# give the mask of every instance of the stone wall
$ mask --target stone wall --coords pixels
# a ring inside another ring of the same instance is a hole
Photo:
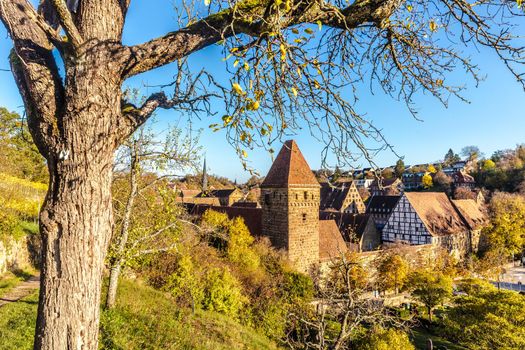
[[[299,270],[306,271],[314,264],[318,264],[319,258],[319,215],[320,189],[316,186],[306,187],[299,186],[291,188],[261,188],[262,224],[262,230],[264,235],[269,237],[272,244],[276,249],[283,249],[287,251],[288,258]]]
[[[320,192],[319,187],[308,188],[291,188],[287,191],[289,196],[288,211],[289,222],[288,255],[289,259],[295,264],[299,270],[306,271],[312,266],[319,262],[319,214]]]
[[[0,275],[8,271],[26,268],[30,266],[31,262],[30,255],[28,247],[28,240],[26,236],[24,238],[17,240],[12,239],[0,240]]]
[[[260,202],[262,209],[262,234],[269,238],[274,248],[279,249],[288,250],[288,190],[285,188],[272,188],[270,189],[262,189]]]

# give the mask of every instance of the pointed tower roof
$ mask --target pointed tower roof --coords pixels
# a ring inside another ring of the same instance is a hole
[[[261,185],[262,188],[275,187],[279,188],[290,187],[305,187],[320,186],[319,183],[312,172],[308,164],[300,151],[296,142],[292,140],[288,140],[284,144],[272,165],[265,179]]]

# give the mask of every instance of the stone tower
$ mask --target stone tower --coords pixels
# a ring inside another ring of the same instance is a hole
[[[286,250],[289,258],[299,270],[306,272],[312,265],[319,262],[319,221],[320,185],[311,170],[295,142],[291,140],[285,142],[282,148],[277,156],[261,186],[262,224],[262,233],[269,237],[274,247]]]

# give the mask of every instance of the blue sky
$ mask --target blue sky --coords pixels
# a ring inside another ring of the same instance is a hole
[[[441,159],[450,147],[459,152],[464,145],[477,145],[487,156],[497,149],[510,148],[525,141],[525,92],[491,51],[484,50],[474,56],[486,79],[477,89],[469,80],[465,82],[469,88],[465,94],[471,104],[452,99],[447,109],[430,96],[422,96],[417,99],[420,121],[413,118],[403,104],[379,93],[372,95],[365,89],[357,106],[358,111],[366,114],[383,132],[389,142],[394,146],[397,153],[405,157],[405,164],[422,163]],[[126,25],[124,38],[125,44],[137,44],[176,29],[175,16],[171,1],[162,0],[136,1],[132,2]],[[213,133],[206,127],[213,122],[209,116],[202,116],[201,120],[193,120],[193,126],[205,128],[200,141],[205,151],[209,168],[212,173],[243,181],[251,175],[244,171],[234,152],[226,142],[224,132]],[[191,56],[189,65],[196,69],[203,66],[224,79],[224,64],[219,46],[213,46]],[[10,72],[0,71],[0,105],[22,113],[22,102]],[[156,89],[146,87],[169,82],[174,70],[172,66],[167,66],[133,78],[127,84],[141,89],[145,94]],[[304,131],[295,138],[312,168],[320,167],[322,145]],[[249,153],[252,165],[264,175],[271,164],[270,155],[261,150]],[[11,45],[4,28],[0,25],[0,69],[7,69],[9,65],[7,59]],[[182,123],[180,116],[172,111],[161,111],[156,115],[161,129],[168,124],[174,125]],[[393,163],[398,159],[391,152],[385,151],[376,157],[376,163],[383,167]],[[460,75],[453,78],[459,81],[464,77]]]

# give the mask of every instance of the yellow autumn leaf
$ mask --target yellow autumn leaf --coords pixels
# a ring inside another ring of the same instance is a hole
[[[281,54],[281,59],[283,62],[286,58],[286,48],[284,44],[280,44],[280,49],[279,47]]]
[[[433,20],[429,22],[429,27],[432,32],[433,32],[437,31],[438,27],[438,26],[435,21],[434,22]]]
[[[268,132],[265,128],[261,128],[260,132],[261,130],[261,135],[265,136],[266,134],[267,136]]]
[[[248,156],[247,152],[244,150],[242,150],[242,157],[247,158]]]
[[[250,70],[250,66],[246,61],[243,66],[246,71],[249,71]]]
[[[319,19],[316,23],[317,23],[319,31],[323,30],[322,29],[322,23]]]
[[[232,86],[233,91],[237,94],[239,95],[243,95],[244,93],[244,92],[241,86],[237,83],[233,83]]]
[[[249,110],[253,111],[259,109],[260,105],[259,101],[251,101],[246,105],[247,110]]]
[[[313,34],[314,33],[312,29],[311,28],[307,28],[306,27],[305,32],[309,34]]]
[[[285,2],[285,6],[284,8],[285,12],[289,12],[291,9],[291,2],[292,1],[288,0]]]
[[[297,97],[298,93],[297,89],[294,87],[292,87],[291,90],[294,96]]]
[[[295,28],[293,28],[291,29],[292,33],[297,34],[299,34],[299,31]]]
[[[211,2],[211,0],[204,0],[204,2],[205,6],[209,6]]]
[[[406,7],[409,12],[412,12],[413,8],[411,5],[407,5],[407,7]]]
[[[222,118],[222,119],[225,124],[229,124],[232,120],[233,119],[232,116],[228,115],[224,115]]]
[[[234,61],[233,66],[234,67],[235,67],[239,64],[239,60],[238,59]]]

